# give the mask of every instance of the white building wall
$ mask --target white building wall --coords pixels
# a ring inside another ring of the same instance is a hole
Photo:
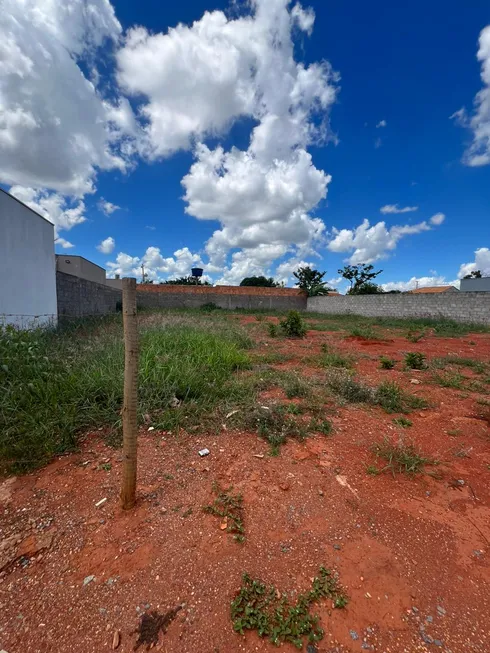
[[[49,222],[7,193],[0,189],[0,323],[10,323],[25,328],[57,321],[57,304],[54,241],[54,226]]]

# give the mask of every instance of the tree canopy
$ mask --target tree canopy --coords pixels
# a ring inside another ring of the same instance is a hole
[[[240,286],[257,287],[279,287],[280,283],[277,282],[271,277],[268,278],[264,276],[253,276],[245,278],[241,281]]]
[[[207,281],[203,281],[198,277],[187,276],[185,277],[181,277],[176,279],[172,279],[161,282],[162,284],[173,285],[202,285],[207,286],[211,285]]]
[[[323,279],[327,271],[321,272],[313,269],[308,266],[300,267],[297,271],[293,272],[293,276],[297,279],[296,286],[307,292],[309,296],[316,296],[325,295],[332,290]]]
[[[342,277],[350,282],[350,289],[347,294],[374,294],[384,291],[376,284],[372,283],[372,280],[376,278],[383,271],[381,270],[375,271],[373,265],[369,264],[360,264],[356,265],[347,265],[343,268],[338,270],[338,272]]]
[[[469,279],[482,278],[482,274],[480,270],[474,270],[476,271],[472,271],[471,273],[464,276],[463,279]]]

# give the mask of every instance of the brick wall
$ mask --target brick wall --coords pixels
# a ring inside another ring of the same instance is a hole
[[[443,317],[457,321],[490,324],[490,293],[474,292],[456,292],[437,294],[391,294],[356,296],[339,296],[317,297],[308,298],[307,311],[328,314],[353,314],[370,317],[393,317],[408,318],[412,317],[435,318]]]
[[[56,281],[58,312],[59,317],[66,316],[75,316],[80,317],[90,315],[99,315],[116,312],[117,308],[117,304],[122,302],[122,294],[121,290],[114,289],[106,285],[84,279],[58,271],[56,274]]]
[[[138,306],[152,308],[179,308],[183,307],[196,308],[208,303],[213,303],[225,309],[231,309],[240,308],[252,310],[256,309],[277,310],[306,310],[307,298],[306,294],[298,289],[224,286],[211,287],[207,286],[178,286],[167,284],[146,284],[137,286],[138,295],[137,300]]]

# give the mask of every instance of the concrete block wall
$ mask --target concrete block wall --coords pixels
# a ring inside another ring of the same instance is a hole
[[[59,317],[68,316],[81,317],[91,315],[101,315],[115,312],[122,301],[122,294],[121,290],[114,289],[104,284],[97,283],[92,281],[58,271],[56,274],[56,282],[58,309],[58,313]]]
[[[307,302],[307,297],[305,293],[297,289],[223,286],[210,287],[206,286],[184,286],[147,284],[137,286],[137,302],[139,307],[154,308],[197,308],[207,303],[213,303],[224,309],[234,309],[239,308],[251,310],[263,309],[268,310],[306,310]]]
[[[390,294],[355,296],[333,296],[308,298],[307,311],[328,314],[354,314],[368,317],[431,318],[446,318],[461,322],[468,322],[484,324],[490,324],[490,293],[474,292],[456,292],[436,294]]]

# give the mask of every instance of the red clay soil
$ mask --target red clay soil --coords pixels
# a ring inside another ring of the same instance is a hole
[[[376,408],[349,406],[338,409],[332,436],[313,436],[302,442],[289,441],[277,458],[269,457],[267,444],[252,434],[224,429],[219,436],[140,432],[138,503],[135,509],[123,514],[118,504],[122,454],[102,444],[100,432],[87,437],[81,453],[60,458],[41,471],[19,478],[5,480],[0,486],[2,542],[0,546],[0,648],[11,653],[92,653],[112,650],[115,631],[120,633],[119,652],[133,651],[140,615],[156,610],[161,613],[183,606],[155,649],[172,653],[232,653],[242,651],[272,651],[277,649],[251,632],[244,637],[233,632],[229,608],[245,571],[285,591],[306,591],[321,564],[336,570],[351,600],[345,610],[333,610],[328,601],[314,605],[326,634],[317,649],[319,653],[369,650],[384,653],[431,651],[487,653],[490,649],[490,424],[482,418],[484,407],[475,402],[476,395],[430,384],[428,374],[379,369],[377,357],[382,354],[400,359],[405,351],[422,351],[430,358],[450,353],[490,360],[490,336],[475,335],[457,340],[428,337],[414,345],[390,333],[390,341],[371,344],[343,340],[339,333],[310,332],[304,342],[263,338],[262,351],[276,350],[297,356],[297,369],[308,371],[301,358],[320,352],[320,343],[327,341],[360,357],[356,370],[371,384],[387,378],[430,400],[431,408],[410,414],[414,426],[404,430],[393,424],[393,417]],[[444,462],[435,468],[442,478],[366,474],[366,465],[377,463],[368,447],[385,437],[409,437],[427,454]],[[212,481],[244,493],[246,542],[241,545],[222,529],[217,518],[201,510],[213,501]],[[211,455],[200,459],[198,450],[208,447]],[[286,644],[282,651],[297,650]]]

